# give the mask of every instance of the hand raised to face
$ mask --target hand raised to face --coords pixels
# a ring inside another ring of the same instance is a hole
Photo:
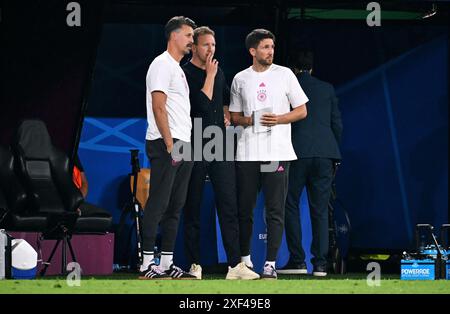
[[[211,53],[207,55],[206,62],[206,71],[207,75],[210,75],[214,77],[217,73],[218,67],[218,61],[215,59],[213,59],[214,55]]]

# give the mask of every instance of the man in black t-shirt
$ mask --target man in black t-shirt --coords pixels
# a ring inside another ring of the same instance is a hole
[[[230,125],[228,108],[230,95],[223,72],[214,58],[215,48],[214,32],[206,26],[194,29],[194,43],[192,48],[193,58],[182,67],[186,75],[190,91],[191,115],[193,126],[191,140],[195,160],[189,185],[188,194],[184,210],[184,238],[186,258],[191,265],[190,273],[201,280],[202,270],[200,265],[200,211],[205,179],[208,174],[214,189],[217,210],[224,247],[226,252],[229,266],[226,279],[258,279],[259,275],[254,272],[242,262],[240,256],[238,210],[237,204],[235,170],[234,161],[227,161],[226,149],[234,149],[226,146],[226,126]],[[212,151],[212,155],[218,157],[211,160],[202,153],[200,161],[198,146],[204,149],[206,142],[202,136],[204,130],[210,126],[218,127],[222,131],[223,141],[214,149],[222,149],[223,154],[218,151]]]

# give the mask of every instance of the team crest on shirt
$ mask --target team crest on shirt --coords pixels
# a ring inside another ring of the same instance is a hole
[[[267,98],[266,91],[265,87],[267,86],[263,82],[259,84],[259,87],[257,91],[257,98],[260,102],[264,102]]]

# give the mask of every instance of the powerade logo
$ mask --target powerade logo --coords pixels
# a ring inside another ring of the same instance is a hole
[[[429,276],[430,274],[430,269],[402,269],[401,274],[404,275],[414,275]]]
[[[433,264],[422,264],[416,262],[412,263],[410,262],[402,262],[401,269],[401,280],[434,280],[434,275],[435,269]]]

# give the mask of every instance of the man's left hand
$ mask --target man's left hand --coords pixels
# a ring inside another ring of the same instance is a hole
[[[279,119],[277,115],[272,113],[267,113],[262,116],[261,120],[260,120],[262,125],[265,126],[269,127],[274,126],[279,123]]]

